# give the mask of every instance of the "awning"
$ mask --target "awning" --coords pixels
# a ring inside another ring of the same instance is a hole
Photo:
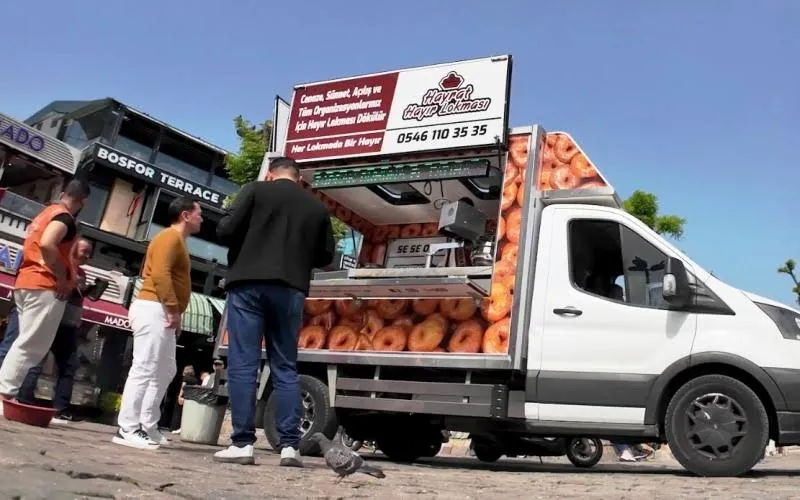
[[[221,315],[223,314],[225,306],[225,299],[222,299],[214,297],[207,296],[206,298],[214,309]]]
[[[193,292],[190,296],[190,301],[188,306],[182,317],[182,330],[208,336],[214,335],[214,328],[213,313],[207,296],[202,294]],[[134,286],[134,298],[138,293],[142,284],[142,279],[138,278]]]
[[[11,301],[16,277],[15,275],[11,275],[6,273],[0,272],[0,300]]]
[[[110,326],[121,329],[130,330],[130,326],[127,309],[118,304],[103,300],[91,301],[85,298],[82,319],[85,321],[102,325]],[[16,277],[5,273],[0,273],[0,300],[11,301]]]
[[[84,321],[131,331],[128,315],[128,310],[119,304],[103,300],[91,301],[85,298],[82,317]],[[209,336],[214,334],[214,326],[212,307],[209,299],[220,300],[197,293],[192,293],[189,305],[182,318],[182,330]],[[11,301],[13,292],[15,276],[0,272],[0,300]],[[136,287],[137,292],[141,285],[139,280]],[[221,301],[223,306],[225,301]]]
[[[208,336],[213,335],[213,313],[207,296],[197,293],[192,293],[190,297],[190,301],[188,306],[182,317],[182,329]]]
[[[128,317],[128,310],[119,304],[103,300],[91,301],[88,299],[84,299],[82,316],[82,320],[97,324],[104,325],[126,330],[131,330],[130,323]]]

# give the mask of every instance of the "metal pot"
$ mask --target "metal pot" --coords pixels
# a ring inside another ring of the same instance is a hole
[[[494,259],[494,240],[489,238],[483,238],[478,240],[471,249],[470,256],[471,266],[489,266],[493,265]]]

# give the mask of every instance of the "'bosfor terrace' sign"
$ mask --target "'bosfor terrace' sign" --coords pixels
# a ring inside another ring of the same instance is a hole
[[[115,169],[141,179],[151,184],[158,185],[166,190],[195,198],[200,202],[216,208],[222,208],[225,195],[207,187],[174,175],[160,168],[104,145],[97,144],[94,153],[94,158]]]

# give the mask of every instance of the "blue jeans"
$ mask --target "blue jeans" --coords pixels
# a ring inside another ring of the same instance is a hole
[[[268,361],[276,406],[276,426],[279,438],[279,450],[285,447],[298,448],[300,437],[301,400],[297,369],[297,347],[305,296],[300,291],[279,285],[263,283],[252,283],[232,287],[226,294],[227,326],[229,334],[228,367],[228,390],[231,407],[233,432],[231,439],[234,446],[241,447],[255,443],[255,420],[257,380],[261,357],[261,341],[265,339]]]
[[[77,344],[77,328],[65,325],[60,325],[50,350],[54,356],[58,372],[57,382],[54,389],[53,408],[59,411],[66,410],[70,404],[74,383],[74,377],[78,367]],[[18,399],[22,402],[30,404],[35,403],[35,390],[46,359],[42,359],[38,364],[30,369],[20,388]],[[0,366],[9,350],[19,333],[18,314],[16,308],[12,307],[9,313],[4,339],[0,345]]]
[[[15,305],[12,306],[7,317],[7,323],[3,340],[0,343],[0,366],[2,366],[4,360],[11,347],[11,346],[18,336],[19,330],[18,314]]]

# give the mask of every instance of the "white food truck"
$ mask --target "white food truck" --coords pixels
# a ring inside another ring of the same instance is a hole
[[[330,211],[353,229],[356,264],[314,274],[298,351],[304,410],[302,427],[305,450],[309,434],[320,431],[332,437],[341,425],[352,439],[372,440],[391,459],[407,461],[437,453],[444,430],[470,433],[478,457],[491,462],[502,455],[525,454],[525,442],[546,436],[606,438],[617,442],[665,442],[685,469],[702,476],[733,476],[747,472],[759,461],[770,438],[780,445],[800,444],[800,311],[724,284],[639,220],[625,212],[613,187],[568,134],[533,126],[508,129],[507,120],[511,57],[503,56],[296,86],[284,152],[301,162],[303,179]],[[265,363],[259,390],[266,436],[275,445],[269,364]],[[225,358],[228,333],[223,319],[216,351]]]

